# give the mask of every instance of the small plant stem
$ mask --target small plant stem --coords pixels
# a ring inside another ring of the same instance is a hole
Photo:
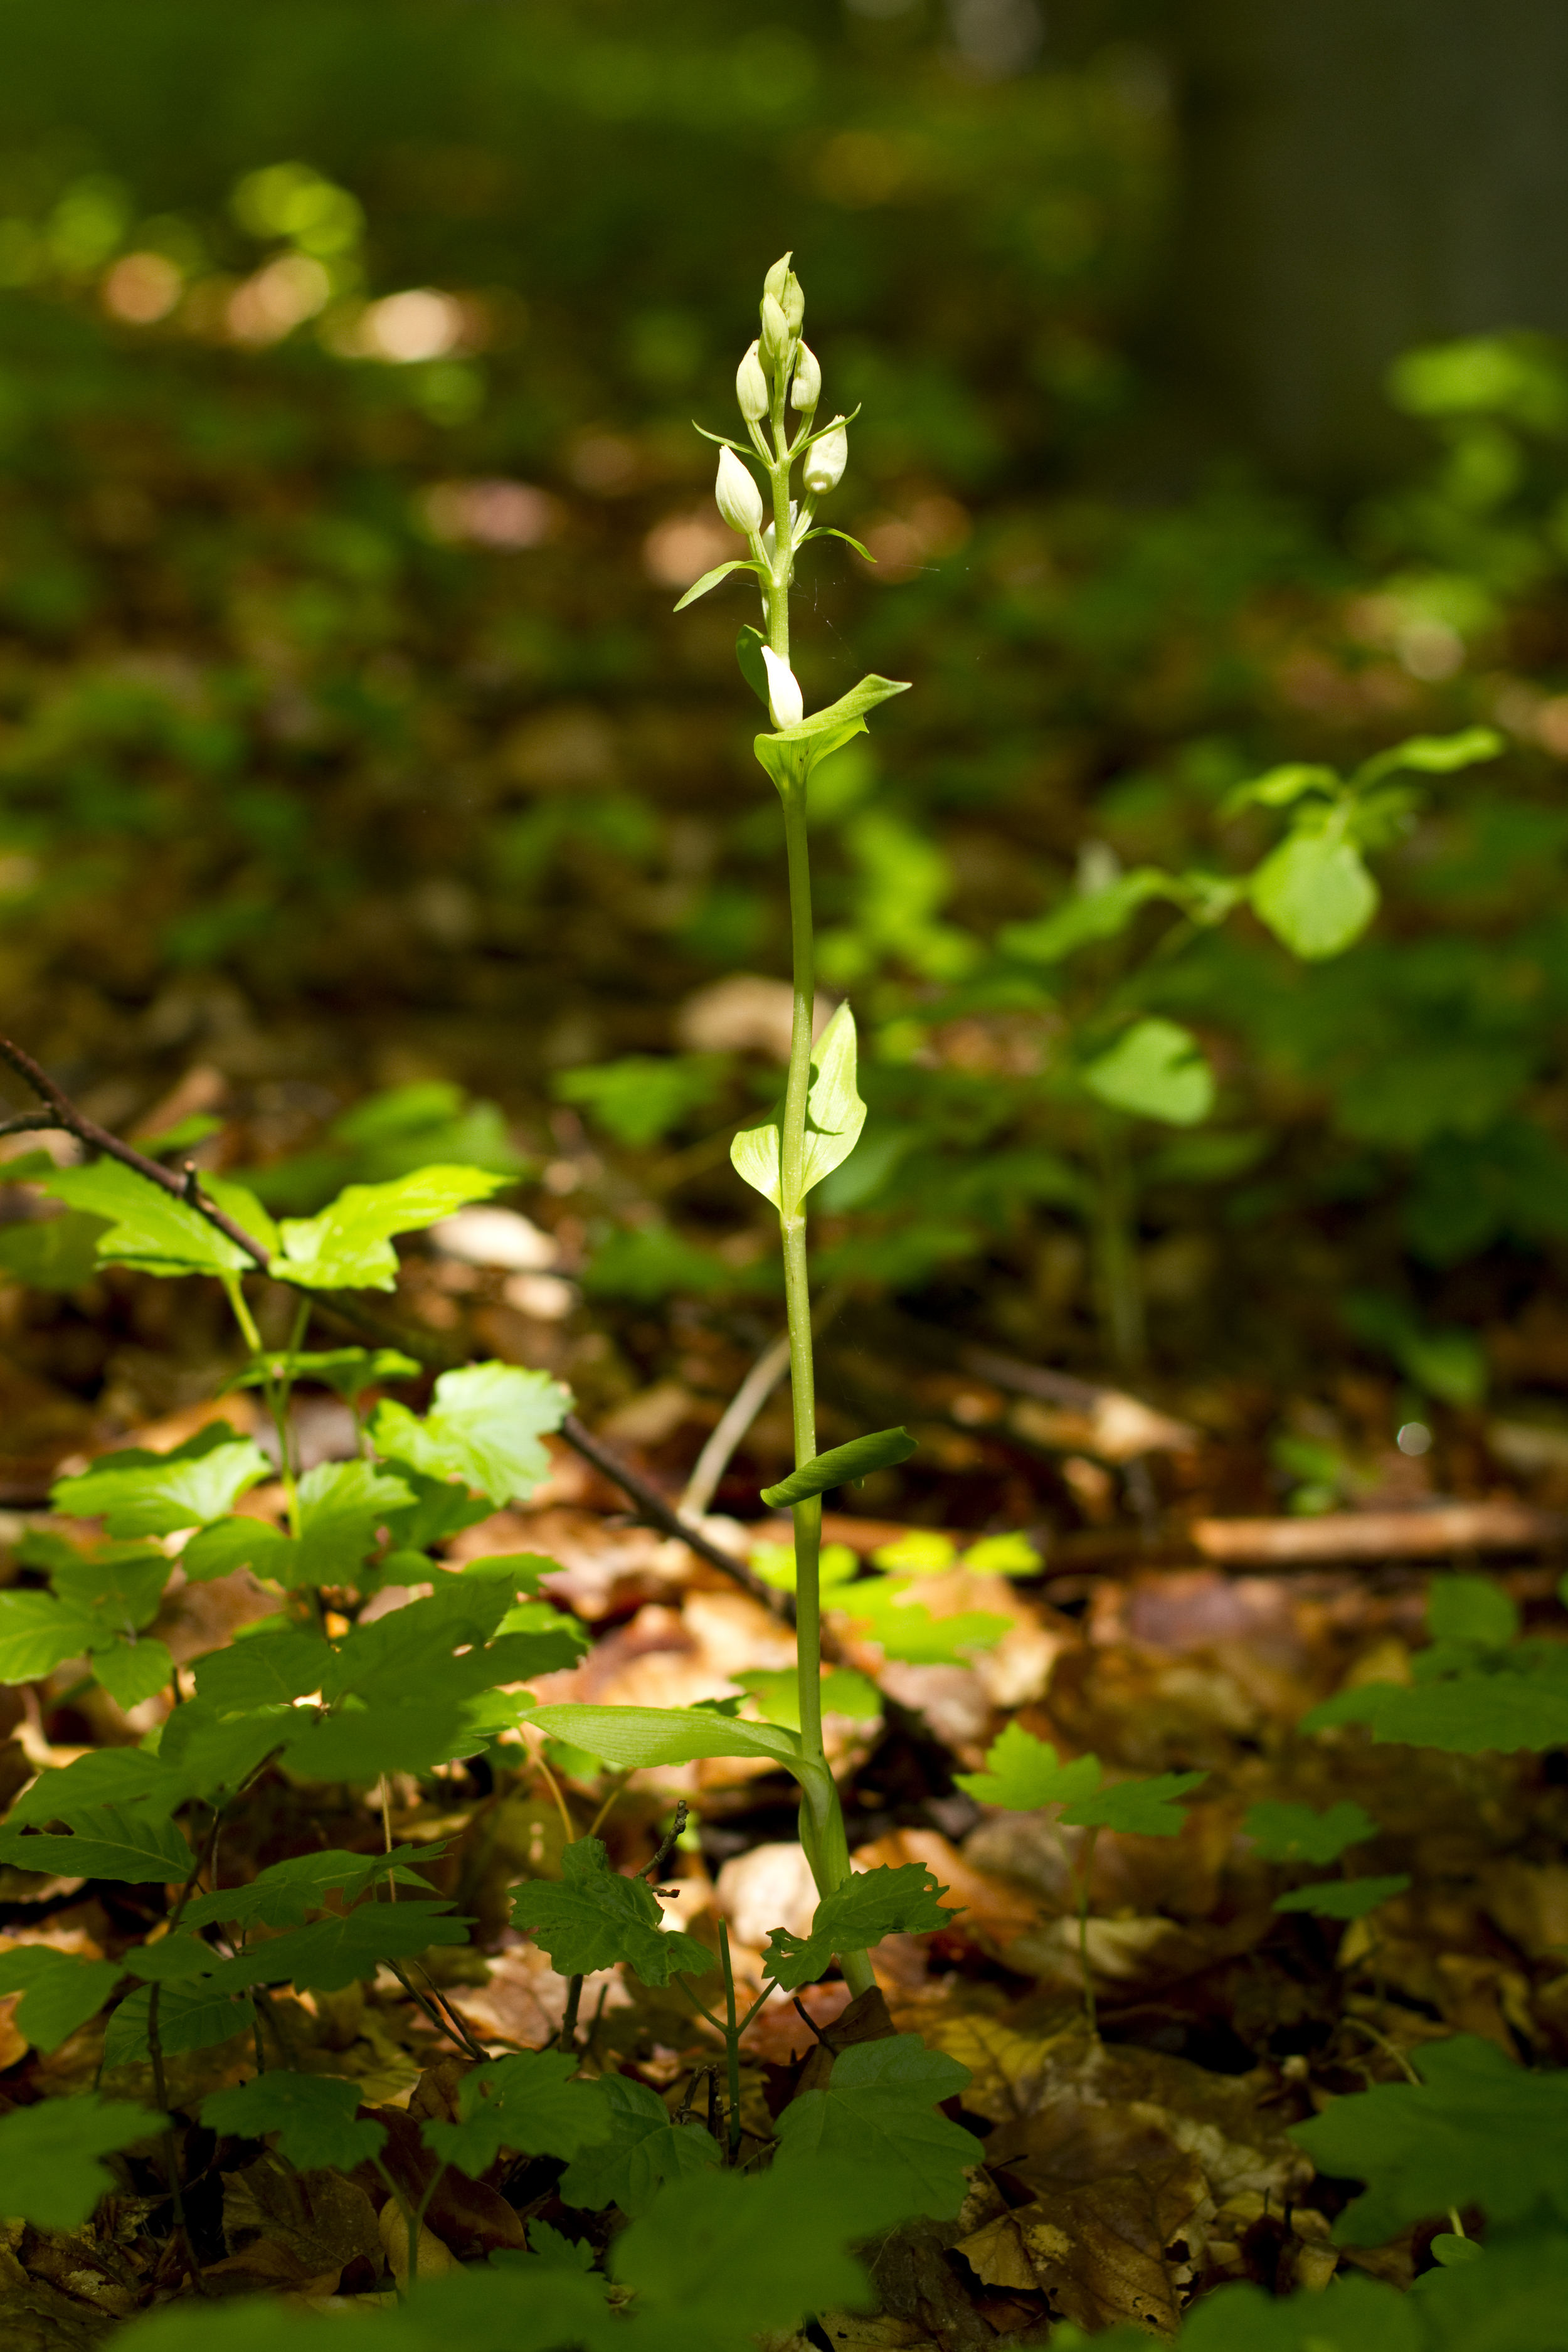
[[[574,2053],[576,2043],[576,2026],[584,1979],[583,1975],[577,1974],[569,1979],[566,2002],[557,2045],[561,2053]]]
[[[727,2022],[725,2035],[729,2096],[728,2148],[730,2162],[733,2164],[738,2154],[742,2137],[739,2042],[740,2032],[727,1923],[721,1916],[719,1926],[721,1956],[724,1984]]]
[[[601,1805],[587,1832],[588,1837],[595,1837],[616,1802],[629,1783],[632,1774],[629,1769],[617,1776],[614,1786]]]
[[[1099,1183],[1094,1213],[1094,1233],[1105,1341],[1113,1364],[1121,1374],[1136,1373],[1147,1356],[1143,1301],[1136,1253],[1134,1187],[1128,1152],[1125,1123],[1116,1112],[1103,1111],[1099,1119]]]
[[[1079,1895],[1079,1943],[1086,2021],[1090,2036],[1098,2041],[1097,2009],[1089,1958],[1088,1929],[1090,1880],[1099,1832],[1098,1827],[1091,1827],[1088,1832],[1080,1862]]]
[[[537,1769],[544,1780],[557,1807],[568,1843],[575,1842],[576,1832],[559,1784],[542,1754],[535,1756],[534,1762]]]

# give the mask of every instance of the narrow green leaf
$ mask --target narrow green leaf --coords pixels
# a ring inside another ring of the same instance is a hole
[[[1506,748],[1503,737],[1491,727],[1477,726],[1443,737],[1417,736],[1374,756],[1358,772],[1356,781],[1363,784],[1398,770],[1431,773],[1449,773],[1498,757]]]
[[[1272,1907],[1277,1913],[1303,1912],[1325,1918],[1349,1920],[1362,1917],[1411,1886],[1408,1875],[1394,1874],[1386,1876],[1331,1880],[1300,1887],[1277,1896]]]
[[[687,1762],[706,1757],[764,1756],[795,1769],[801,1758],[799,1736],[774,1725],[742,1722],[703,1712],[559,1703],[534,1709],[527,1720],[551,1735],[601,1759],[615,1769],[638,1769]]]
[[[532,1933],[560,1975],[588,1974],[620,1962],[626,1963],[646,1985],[663,1988],[673,1973],[707,1974],[715,1963],[707,1948],[679,1930],[665,1931],[663,1909],[646,1881],[614,1872],[602,1842],[589,1837],[564,1847],[562,1881],[529,1880],[520,1888],[513,1906],[513,1924]]]
[[[868,675],[832,704],[803,719],[797,725],[774,730],[773,740],[786,744],[810,743],[814,739],[836,731],[891,698],[910,690],[910,682],[892,681],[874,674]]]
[[[102,2196],[117,2184],[98,2158],[154,2137],[160,2119],[137,2105],[106,2100],[89,2090],[68,2098],[48,2097],[31,2106],[16,2107],[0,2118],[0,2212],[29,2221],[38,2229],[73,2231],[87,2220]]]
[[[130,1446],[100,1457],[86,1472],[56,1482],[49,1499],[57,1512],[80,1517],[103,1516],[108,1532],[117,1538],[160,1536],[199,1525],[231,1510],[239,1495],[273,1474],[270,1464],[252,1440],[238,1433],[227,1422],[213,1422],[174,1449],[161,1454]]]
[[[387,2127],[371,2118],[354,2119],[361,2095],[356,2083],[327,2075],[300,2074],[280,2069],[255,2077],[236,2087],[209,2094],[201,2105],[201,2120],[211,2130],[255,2139],[274,2134],[279,2152],[301,2171],[331,2167],[351,2174],[360,2163],[375,2158],[385,2140]]]
[[[676,613],[681,612],[732,573],[744,570],[763,577],[763,568],[753,558],[730,560],[705,573],[686,591],[672,609]]]
[[[770,1507],[785,1507],[847,1483],[858,1483],[875,1471],[907,1460],[917,1449],[917,1443],[900,1427],[868,1434],[823,1454],[792,1472],[784,1480],[761,1491],[761,1500]]]
[[[830,537],[847,543],[865,561],[874,564],[878,560],[863,543],[844,530],[833,527],[816,526],[806,533],[801,544],[824,537]]]

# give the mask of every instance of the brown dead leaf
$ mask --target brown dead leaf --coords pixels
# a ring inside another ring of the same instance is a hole
[[[437,2177],[437,2160],[420,2140],[418,2123],[398,2109],[384,2107],[363,2111],[386,2127],[388,2137],[381,2152],[381,2164],[409,2204],[416,2209],[428,2194],[425,2218],[447,2248],[462,2258],[473,2259],[506,2249],[527,2251],[526,2231],[515,2210],[487,2181],[471,2179],[450,2167],[442,2168]],[[374,2205],[380,2209],[386,2202],[385,2187],[375,2167],[362,2164],[354,2176]],[[443,2093],[434,2084],[427,2095],[438,2100]]]
[[[230,2256],[211,2267],[216,2272],[322,2293],[336,2293],[345,2267],[362,2258],[380,2275],[382,2252],[374,2210],[363,2189],[330,2168],[301,2173],[271,2150],[224,2179],[223,2224]]]
[[[1176,2332],[1184,2290],[1194,2277],[1213,2204],[1201,2168],[1194,2158],[1178,2154],[1079,2184],[1058,2183],[1042,2189],[1035,2201],[990,2224],[957,2247],[984,2284],[1013,2289],[1037,2287],[1049,2295],[1053,2307],[1079,2326],[1097,2331],[1126,2321],[1167,2336]]]

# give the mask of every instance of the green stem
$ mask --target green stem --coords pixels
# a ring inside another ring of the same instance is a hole
[[[726,2028],[725,2034],[729,2105],[728,2127],[728,2153],[732,2166],[738,2154],[742,2137],[739,2045],[740,2031],[727,1924],[721,1916],[719,1930],[726,2008]]]

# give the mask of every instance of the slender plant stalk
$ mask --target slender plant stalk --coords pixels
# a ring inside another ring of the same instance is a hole
[[[802,745],[783,797],[789,890],[793,999],[791,1047],[780,1143],[780,1231],[784,1269],[795,1466],[805,1465],[816,1456],[814,1352],[805,1203],[805,1131],[812,1076],[816,980],[807,823],[807,750]],[[802,1795],[802,1841],[820,1892],[829,1894],[849,1876],[850,1862],[841,1808],[826,1761],[822,1730],[820,1557],[822,1503],[818,1495],[793,1505],[800,1732],[804,1755],[819,1768]],[[766,567],[763,591],[768,649],[787,667],[790,656],[789,593],[793,578],[795,522],[791,511],[792,450],[787,422],[788,377],[784,366],[773,370],[771,457],[761,432],[752,435],[770,473],[773,525],[771,558],[760,535],[752,543]],[[855,1996],[872,1988],[876,1979],[865,1952],[840,1953],[840,1968]]]

